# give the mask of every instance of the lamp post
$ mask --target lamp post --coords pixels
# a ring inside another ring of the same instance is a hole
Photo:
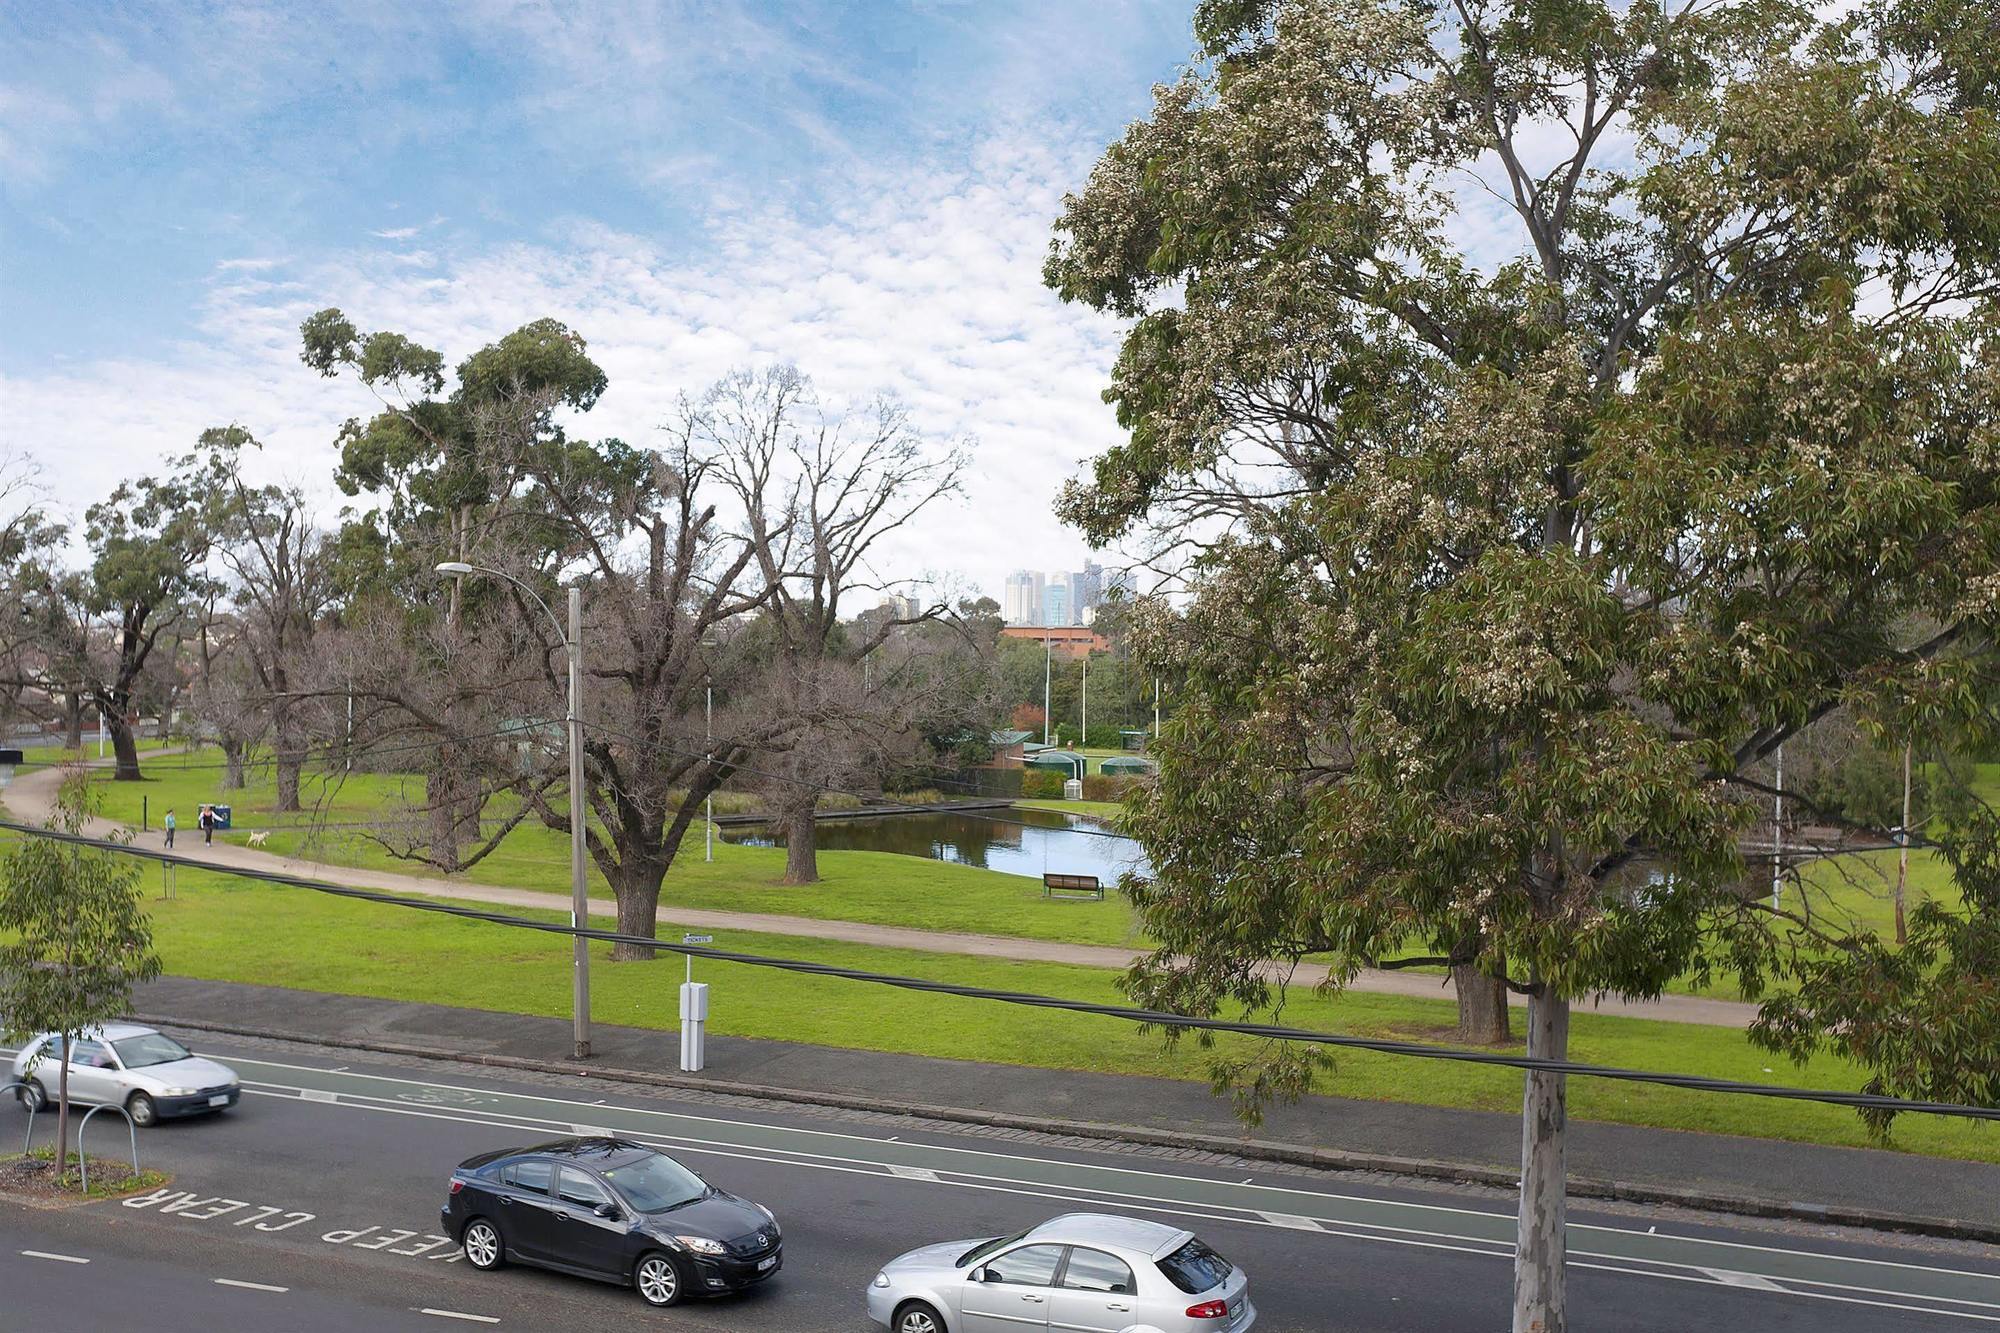
[[[568,589],[568,630],[528,584],[502,571],[451,560],[435,566],[437,574],[458,578],[471,574],[487,575],[509,582],[545,612],[567,650],[568,678],[568,713],[567,722],[571,841],[572,928],[580,928],[589,924],[585,863],[586,845],[582,763],[583,749],[582,724],[581,589],[573,584]],[[573,938],[573,1033],[575,1058],[586,1059],[591,1055],[589,970],[587,941],[579,934]]]
[[[1044,641],[1045,645],[1045,687],[1044,710],[1044,746],[1050,745],[1050,723],[1052,660],[1051,640],[1045,629]]]
[[[705,727],[704,731],[705,759],[712,761],[712,677],[705,682]],[[713,810],[712,790],[706,798],[705,819],[705,861],[713,862]]]

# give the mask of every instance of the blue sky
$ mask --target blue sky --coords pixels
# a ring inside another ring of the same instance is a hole
[[[368,402],[296,362],[296,323],[310,309],[339,304],[364,328],[397,327],[444,349],[450,361],[528,319],[554,314],[589,338],[614,387],[580,430],[640,440],[672,404],[735,365],[794,359],[832,396],[898,393],[930,431],[979,437],[979,460],[964,503],[914,533],[893,558],[909,568],[956,569],[995,594],[1008,568],[1073,566],[1083,547],[1046,515],[1056,485],[1116,435],[1100,392],[1119,332],[1113,323],[1057,304],[1036,279],[1059,198],[1188,56],[1190,0],[862,0],[858,3],[564,4],[474,0],[455,4],[20,4],[0,7],[0,446],[40,461],[55,504],[71,511],[220,422],[239,420],[267,441],[266,471],[324,492],[333,429]]]

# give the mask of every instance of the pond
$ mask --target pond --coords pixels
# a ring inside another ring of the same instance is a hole
[[[1125,871],[1148,868],[1137,841],[1110,833],[1098,820],[1062,812],[1012,808],[970,812],[937,812],[823,820],[817,825],[820,850],[869,850],[924,857],[1039,879],[1045,872],[1094,875],[1109,888]],[[721,829],[724,840],[754,846],[783,846],[783,837],[763,825]]]

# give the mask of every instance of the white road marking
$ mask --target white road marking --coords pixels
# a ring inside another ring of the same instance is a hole
[[[1701,1270],[1717,1281],[1727,1285],[1767,1291],[1783,1292],[1787,1289],[1772,1280],[1760,1275],[1724,1269],[1702,1268]]]
[[[1316,1219],[1286,1214],[1261,1211],[1257,1214],[1274,1226],[1307,1231],[1321,1231],[1325,1227]]]
[[[307,1101],[331,1104],[338,1102],[338,1094],[324,1090],[307,1088],[298,1090],[300,1098]]]
[[[940,1176],[938,1183],[946,1186],[1069,1203],[1100,1205],[1107,1196],[1126,1208],[1177,1217],[1259,1226],[1276,1226],[1253,1212],[1246,1216],[1204,1210],[1205,1205],[1170,1198],[1124,1194],[1083,1186],[1070,1187],[1070,1193],[1058,1192],[1060,1187],[1024,1188],[988,1183],[976,1178],[946,1179]],[[1321,1233],[1331,1237],[1510,1259],[1513,1253],[1513,1240],[1433,1232],[1369,1222],[1352,1222],[1339,1224],[1319,1223]],[[1878,1308],[1905,1310],[1985,1322],[2000,1322],[2000,1316],[1867,1299],[1841,1292],[1867,1293],[2000,1310],[2000,1305],[1951,1297],[1919,1295],[1901,1291],[1855,1286],[1811,1279],[1786,1278],[1795,1285],[1783,1289],[1785,1294]],[[662,1135],[634,1134],[637,1140],[711,1156],[863,1175],[881,1175],[889,1168],[883,1164],[779,1148],[760,1153],[740,1149],[743,1145],[725,1147],[694,1147]],[[1625,1275],[1724,1285],[1696,1266],[1669,1260],[1654,1260],[1571,1249],[1572,1266]],[[444,1112],[350,1101],[342,1103],[343,1108],[501,1127],[500,1122]],[[772,1157],[771,1151],[822,1160],[793,1161]],[[1779,1251],[1836,1260],[1846,1257],[1807,1252]],[[1831,1287],[1833,1291],[1800,1290],[1803,1285]],[[1939,1272],[1967,1275],[1965,1270],[1933,1269]],[[1667,1272],[1661,1268],[1685,1268],[1689,1272]],[[1054,1159],[1018,1158],[1022,1160],[1048,1162]],[[1477,1210],[1442,1209],[1446,1211],[1472,1213]],[[533,1122],[531,1117],[519,1116],[515,1120]],[[1586,1262],[1589,1258],[1617,1262]],[[1919,1264],[1890,1266],[1922,1268]],[[1648,1264],[1660,1267],[1638,1267],[1634,1264]]]
[[[23,1250],[19,1252],[25,1257],[82,1265],[91,1262],[87,1258],[34,1250]]]
[[[574,1133],[582,1137],[615,1138],[620,1136],[614,1131],[606,1127],[573,1123],[570,1127]],[[504,1112],[495,1112],[495,1114],[504,1114]]]
[[[939,1184],[939,1178],[936,1172],[926,1169],[892,1164],[887,1167],[889,1174],[898,1178],[922,1181]]]
[[[444,1318],[489,1324],[497,1324],[501,1321],[495,1317],[426,1307],[419,1310],[422,1314]]]
[[[241,1280],[222,1278],[214,1278],[214,1284],[235,1288],[272,1293],[285,1293],[289,1291],[288,1287]]]
[[[1515,1224],[1515,1213],[1480,1209],[1267,1185],[1231,1186],[1229,1181],[1199,1176],[1178,1176],[1088,1162],[1068,1162],[1057,1159],[940,1144],[924,1144],[926,1150],[999,1160],[1027,1162],[1101,1174],[1139,1177],[1143,1179],[1175,1181],[1188,1180],[1310,1199],[1360,1203],[1375,1207],[1466,1216]],[[1675,1243],[1718,1247],[1909,1271],[1991,1278],[1995,1275],[1944,1267],[1695,1236],[1674,1236]],[[788,1135],[836,1139],[873,1145],[882,1141],[874,1137],[789,1126],[775,1127],[756,1122],[623,1105],[614,1106],[621,1113],[697,1123],[760,1129],[779,1128]],[[413,1086],[433,1087],[519,1102],[537,1102],[559,1107],[578,1105],[563,1099],[509,1091],[501,1092],[352,1071],[342,1077]],[[1569,1230],[1638,1237],[1648,1234],[1635,1228],[1572,1222]],[[324,1068],[245,1058],[237,1063],[318,1075],[327,1072]],[[535,1118],[517,1113],[493,1112],[523,1120]],[[567,1124],[568,1117],[552,1117],[548,1123]],[[297,1085],[270,1084],[290,1091],[297,1092]],[[774,1148],[769,1151],[799,1155],[795,1150]],[[1126,1197],[1140,1198],[1160,1196],[1131,1195]],[[717,1142],[713,1140],[687,1140],[691,1142]],[[730,1143],[732,1149],[748,1146]],[[868,1160],[834,1158],[829,1160]]]

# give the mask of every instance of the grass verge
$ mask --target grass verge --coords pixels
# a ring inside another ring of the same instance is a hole
[[[175,900],[151,903],[161,956],[170,974],[557,1017],[569,1012],[568,941],[551,936],[331,898],[206,874],[183,873]],[[1055,1069],[1151,1075],[1206,1082],[1209,1057],[1189,1043],[1172,1049],[1121,1020],[1019,1007],[736,965],[697,962],[695,972],[712,986],[712,1029],[718,1034]],[[1577,1118],[1852,1146],[1870,1143],[1857,1117],[1837,1108],[1577,1078],[1572,1081],[1571,1110]],[[1801,1070],[1772,1060],[1730,1029],[1578,1014],[1573,1025],[1572,1058],[1609,1065],[1692,1072],[1753,1082],[1854,1090],[1862,1076],[1843,1062],[1823,1058]],[[904,975],[1124,1004],[1111,970],[939,955],[766,934],[724,933],[719,946]],[[1343,1051],[1318,1090],[1347,1097],[1514,1113],[1519,1108],[1520,1076],[1510,1071]],[[1433,1040],[1453,1022],[1452,1002],[1357,994],[1335,999],[1297,993],[1284,1013],[1287,1023],[1313,1030]],[[600,1022],[672,1030],[681,962],[612,964],[602,949],[593,972],[593,1015]],[[1939,1118],[1905,1117],[1895,1128],[1895,1147],[1927,1154],[2000,1162],[2000,1136]],[[1248,1050],[1243,1040],[1226,1036],[1217,1043],[1224,1054]],[[1079,1112],[1115,1122],[1122,1108],[1107,1106]]]

